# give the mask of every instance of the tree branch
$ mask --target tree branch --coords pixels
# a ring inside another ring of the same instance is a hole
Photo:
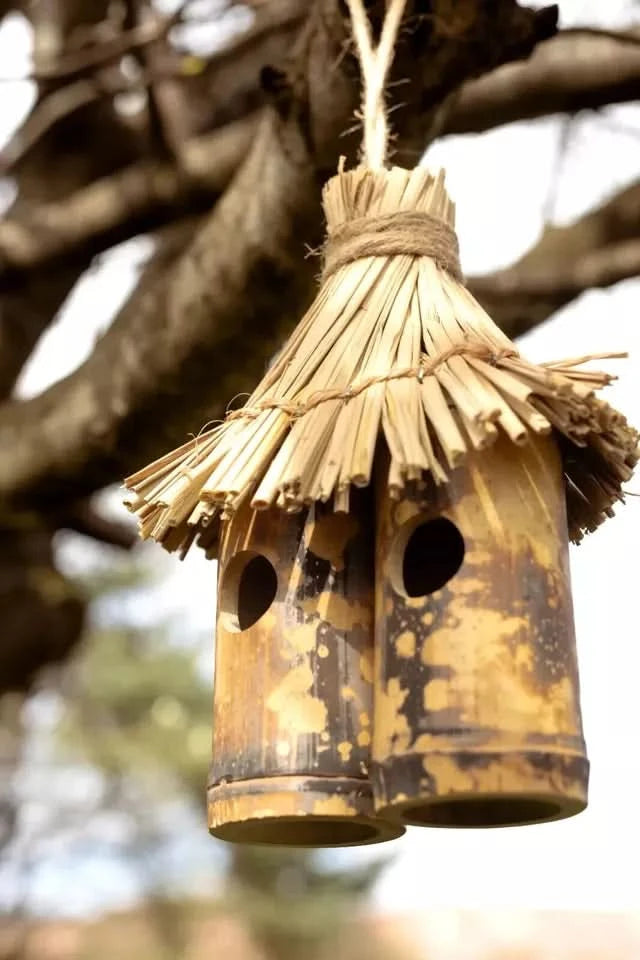
[[[311,283],[311,266],[304,276],[295,276],[289,258],[297,237],[310,235],[310,221],[319,198],[302,140],[296,143],[295,131],[281,130],[274,118],[266,119],[246,165],[167,282],[159,282],[146,292],[137,315],[125,311],[114,323],[81,370],[33,400],[0,409],[0,443],[11,441],[17,455],[12,469],[4,474],[4,459],[0,467],[0,484],[11,472],[17,480],[16,488],[23,493],[38,475],[45,481],[34,499],[46,504],[50,472],[83,478],[88,487],[68,490],[71,495],[87,492],[102,483],[104,476],[117,477],[121,456],[137,459],[136,447],[148,450],[164,445],[175,429],[176,414],[184,413],[184,401],[194,409],[186,429],[199,430],[208,400],[220,379],[232,397],[234,353],[257,374],[264,359],[265,341],[275,350],[274,332],[283,313],[291,321]],[[38,406],[40,425],[30,439],[23,433],[36,411]],[[146,419],[153,405],[158,417],[154,427]],[[238,305],[245,301],[245,319],[238,324]],[[263,323],[263,340],[253,335]],[[211,363],[215,354],[217,363],[213,379]],[[162,391],[160,405],[156,405],[158,385]]]
[[[280,0],[257,14],[251,27],[202,62],[203,68],[200,74],[194,77],[185,72],[182,57],[167,51],[165,57],[154,57],[154,69],[142,69],[140,76],[131,81],[110,62],[119,54],[156,44],[180,18],[180,10],[167,18],[132,28],[86,51],[75,52],[49,66],[47,76],[72,79],[42,97],[0,153],[0,170],[7,173],[33,148],[44,135],[78,110],[98,101],[107,100],[120,93],[134,92],[173,82],[180,82],[186,99],[182,106],[191,112],[193,101],[198,105],[195,113],[203,112],[196,125],[200,130],[219,125],[217,114],[222,113],[224,122],[240,118],[246,113],[244,101],[247,96],[238,98],[238,89],[252,88],[254,102],[258,94],[260,69],[274,52],[281,58],[287,50],[292,37],[304,21],[305,5],[299,0]],[[185,126],[189,135],[193,134],[195,115]],[[232,103],[232,117],[224,100]],[[90,66],[97,68],[86,75]],[[252,102],[249,112],[258,105]]]
[[[165,17],[157,17],[143,24],[137,24],[129,30],[124,30],[106,39],[100,39],[100,24],[92,25],[91,29],[96,41],[90,45],[85,46],[81,49],[63,52],[55,61],[39,68],[29,78],[38,81],[71,77],[116,60],[128,53],[149,45],[167,36],[172,27],[180,22],[190,1],[179,4],[175,12]]]
[[[62,528],[67,528],[102,543],[124,549],[131,549],[138,539],[136,529],[130,523],[114,521],[103,516],[87,499],[75,504],[61,516],[56,519],[57,525]]]
[[[566,28],[562,31],[564,37],[569,35],[578,36],[605,37],[622,43],[640,46],[640,34],[636,31],[628,31],[609,29],[598,27],[593,27],[584,25]]]
[[[68,195],[98,177],[103,177],[140,155],[138,135],[117,116],[108,103],[102,102],[87,110],[80,110],[57,126],[52,136],[44,135],[14,171],[19,194],[8,216],[12,222],[28,210]],[[56,314],[78,277],[88,265],[89,258],[80,255],[70,262],[40,269],[34,274],[22,276],[0,299],[0,399],[10,395],[19,372],[41,334]],[[64,47],[84,24],[88,29],[96,29],[92,18],[103,19],[106,4],[98,0],[88,5],[82,0],[70,1],[62,7],[43,3],[29,6],[35,38],[51,35],[51,15],[60,14],[55,26],[58,47]],[[47,42],[40,42],[40,59],[48,62],[43,52]],[[101,144],[99,150],[92,149],[99,135]]]
[[[557,310],[591,287],[606,287],[625,279],[640,275],[640,183],[636,183],[612,198],[599,209],[591,212],[569,226],[548,228],[534,247],[512,266],[488,276],[469,278],[467,286],[507,334],[512,337],[521,335],[547,319]]]
[[[480,132],[499,125],[559,112],[574,112],[637,99],[640,80],[640,34],[576,28],[564,31],[540,46],[530,60],[504,66],[464,86],[443,115],[442,134]],[[173,66],[153,73],[147,72],[133,82],[109,68],[75,81],[52,92],[37,105],[0,154],[1,167],[8,172],[45,133],[70,114],[102,98],[146,87],[153,83],[180,78],[182,69]],[[302,16],[299,3],[290,2],[260,17],[254,26],[208,60],[204,72],[207,85],[217,83],[217,75],[238,57],[255,56],[265,62],[270,41],[281,32],[283,41],[294,28],[299,27]],[[151,43],[159,33],[155,26],[154,31],[145,33],[145,43]],[[247,70],[243,60],[239,65],[239,75]]]
[[[605,105],[637,100],[640,88],[640,33],[629,34],[637,43],[633,44],[610,36],[566,31],[540,45],[528,61],[508,64],[464,87],[445,121],[444,132],[450,134],[481,132],[499,125],[561,112],[573,113],[585,109],[596,109]]]
[[[93,253],[139,232],[168,222],[187,210],[202,209],[222,191],[244,156],[257,127],[257,113],[226,127],[186,142],[182,150],[179,168],[166,163],[147,163],[121,171],[109,179],[96,182],[65,201],[34,209],[29,217],[0,224],[0,275],[33,269],[53,260],[72,255],[86,247]],[[597,98],[636,95],[640,78],[640,50],[627,47],[621,62],[617,56],[611,57],[610,43],[617,43],[606,35],[598,56],[584,57],[577,37],[560,35],[543,43],[529,60],[503,66],[479,79],[467,83],[442,112],[442,125],[432,133],[460,133],[483,130],[539,111],[561,109],[570,97],[574,107],[591,105]],[[613,63],[613,73],[627,79],[613,88],[606,77]],[[549,62],[557,63],[558,72],[546,72]],[[633,74],[636,84],[626,82]],[[588,46],[594,38],[587,35]]]
[[[2,611],[2,641],[0,645],[0,689],[28,690],[44,664],[65,660],[81,637],[85,604],[68,581],[55,568],[52,547],[52,520],[33,513],[11,514],[0,527],[0,604]],[[43,137],[29,156],[15,171],[18,195],[11,214],[19,216],[21,210],[70,193],[97,176],[103,176],[124,163],[130,163],[136,152],[136,137],[103,102],[89,112],[79,111],[56,131],[58,139]],[[0,302],[0,398],[8,395],[25,360],[87,263],[81,256],[73,264],[39,271],[3,295]],[[107,0],[67,0],[63,3],[42,3],[22,5],[34,28],[34,58],[38,64],[46,64],[54,53],[72,42],[84,25],[90,30],[106,15]],[[99,150],[86,149],[95,145],[98,132],[101,138]]]
[[[85,78],[64,86],[50,93],[40,102],[34,108],[0,153],[0,174],[7,174],[57,123],[105,96],[111,96],[127,87],[131,86],[130,81],[125,83],[119,75],[110,70],[89,78]]]
[[[0,449],[11,449],[12,457],[0,458],[0,493],[8,505],[37,503],[40,509],[86,494],[161,452],[223,411],[229,399],[256,379],[281,338],[306,307],[313,292],[316,265],[304,258],[304,241],[316,245],[321,238],[320,185],[335,169],[339,153],[355,154],[354,141],[343,137],[358,100],[355,66],[350,56],[344,56],[345,24],[336,0],[315,4],[289,68],[273,86],[275,108],[266,113],[244,164],[185,254],[162,281],[149,289],[132,310],[123,311],[80,369],[34,399],[0,408]],[[467,26],[474,43],[434,34],[429,23],[401,36],[394,75],[408,77],[407,108],[394,114],[400,146],[417,135],[416,115],[420,114],[424,130],[441,101],[466,78],[511,56],[523,56],[554,27],[555,17],[518,7],[513,0],[500,0],[498,22],[479,1]]]
[[[118,172],[111,177],[96,181],[59,203],[51,203],[0,223],[0,282],[4,279],[80,253],[92,255],[105,249],[110,245],[171,221],[184,213],[203,209],[220,194],[239,165],[257,128],[258,118],[256,113],[213,132],[186,142],[179,157],[179,167],[167,162],[145,162]],[[236,41],[233,49],[250,48],[267,34],[269,24],[290,25],[294,20],[295,4],[289,2],[279,6],[277,18],[273,13]],[[422,110],[418,152],[423,152],[429,132],[429,115]],[[93,81],[86,80],[57,91],[68,95],[81,85],[90,99]],[[445,131],[449,120],[456,120],[455,104],[450,112],[445,111]],[[216,60],[222,63],[228,57],[225,49]]]
[[[252,116],[186,144],[176,165],[170,162],[147,161],[131,166],[108,177],[97,180],[60,201],[36,207],[19,218],[0,221],[0,282],[49,263],[82,255],[84,259],[117,243],[185,214],[208,207],[225,188],[250,145],[258,124],[258,118]]]

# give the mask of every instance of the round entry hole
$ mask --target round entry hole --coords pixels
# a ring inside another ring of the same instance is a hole
[[[241,632],[253,626],[267,611],[275,598],[278,584],[276,571],[270,561],[262,554],[251,551],[243,551],[234,556],[228,564],[221,581],[220,600],[220,612],[224,627],[233,632]]]
[[[401,531],[396,541],[396,557],[392,567],[392,574],[395,590],[409,597],[418,597],[425,596],[441,589],[453,578],[460,568],[464,559],[465,549],[464,539],[455,524],[445,517],[439,517]]]

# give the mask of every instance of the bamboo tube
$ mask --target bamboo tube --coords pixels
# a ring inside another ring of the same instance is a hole
[[[372,715],[373,552],[368,521],[369,491],[354,497],[352,514],[339,517],[320,505],[294,517],[273,509],[255,513],[246,505],[226,524],[220,556],[214,706],[213,760],[208,791],[209,827],[214,836],[240,842],[305,846],[341,846],[377,842],[400,836],[403,829],[375,817],[368,773]]]
[[[448,484],[394,501],[389,498],[385,465],[378,484],[378,521],[376,559],[376,660],[372,775],[377,813],[407,824],[459,827],[502,826],[555,820],[578,813],[587,803],[588,764],[582,734],[577,666],[569,576],[566,517],[560,456],[553,437],[532,437],[525,447],[515,447],[505,436],[488,449],[468,456],[463,466],[450,475]],[[422,554],[406,554],[412,533],[422,530]],[[419,595],[409,595],[406,575],[419,579]]]

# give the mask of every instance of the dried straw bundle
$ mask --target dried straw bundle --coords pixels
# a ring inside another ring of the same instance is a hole
[[[196,537],[209,556],[215,555],[220,522],[249,497],[255,510],[276,506],[294,512],[317,500],[332,500],[336,511],[348,510],[350,488],[370,483],[376,445],[382,433],[390,452],[390,495],[399,496],[406,483],[421,482],[427,474],[440,485],[471,449],[487,447],[503,431],[517,444],[525,444],[532,433],[558,432],[564,453],[570,535],[575,542],[609,516],[638,458],[638,435],[622,416],[593,394],[612,379],[609,375],[580,368],[590,357],[539,366],[526,361],[463,286],[458,263],[453,206],[445,190],[443,175],[434,178],[426,169],[358,169],[340,173],[325,186],[323,201],[328,229],[323,280],[317,298],[245,407],[230,414],[224,422],[125,480],[134,497],[126,505],[139,516],[141,533],[184,555]]]

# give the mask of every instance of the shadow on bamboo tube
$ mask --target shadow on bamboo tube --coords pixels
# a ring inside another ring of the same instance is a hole
[[[560,455],[554,437],[533,438],[522,448],[503,438],[484,451],[472,453],[444,486],[427,488],[394,501],[387,496],[386,464],[379,464],[376,561],[376,671],[372,776],[377,813],[407,824],[450,827],[484,827],[522,825],[561,819],[579,813],[587,804],[588,763],[583,742],[569,569],[565,497]]]
[[[373,703],[373,549],[368,491],[361,492],[349,514],[337,514],[318,504],[306,514],[291,515],[279,510],[238,512],[224,528],[220,555],[214,702],[213,758],[208,795],[209,830],[217,837],[234,842],[304,846],[346,846],[378,842],[402,836],[404,828],[375,817],[368,773]]]

